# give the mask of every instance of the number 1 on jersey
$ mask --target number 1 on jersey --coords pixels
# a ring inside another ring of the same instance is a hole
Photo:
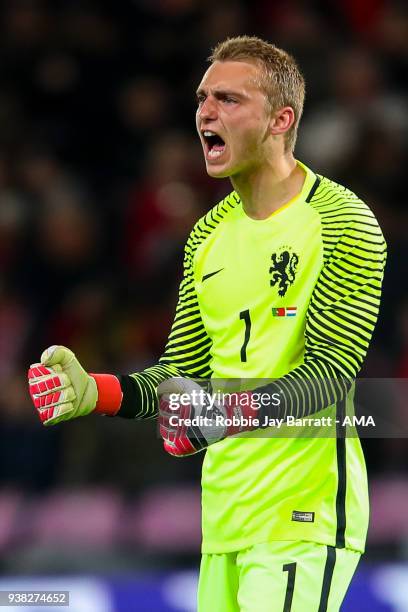
[[[296,571],[296,566],[298,565],[294,562],[283,565],[283,572],[288,572],[288,578],[284,606],[283,612],[291,612],[293,595],[295,583]]]
[[[248,343],[250,338],[251,326],[251,320],[250,316],[249,309],[240,312],[240,319],[245,321],[245,330],[244,341],[240,351],[241,361],[246,363],[247,359],[247,355],[246,351]]]

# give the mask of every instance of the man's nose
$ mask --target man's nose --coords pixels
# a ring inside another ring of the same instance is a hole
[[[200,118],[204,120],[208,120],[215,119],[217,114],[217,108],[215,99],[210,96],[208,96],[203,102],[198,110],[198,114]]]

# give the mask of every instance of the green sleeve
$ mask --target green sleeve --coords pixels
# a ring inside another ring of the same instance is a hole
[[[281,398],[279,413],[281,418],[291,415],[301,418],[323,409],[343,399],[360,369],[366,355],[379,312],[382,282],[386,256],[386,245],[380,229],[374,217],[368,217],[356,218],[343,229],[334,247],[325,253],[326,260],[313,291],[307,314],[305,334],[305,351],[303,363],[278,380],[262,389],[272,393],[280,392]],[[335,221],[332,228],[325,228],[327,233],[336,231]]]
[[[158,407],[156,389],[161,382],[171,377],[176,376],[195,378],[209,378],[211,374],[210,361],[211,357],[210,353],[211,341],[204,327],[200,313],[194,282],[193,258],[196,247],[196,230],[193,230],[185,247],[184,266],[184,273],[180,288],[175,317],[164,353],[159,360],[158,364],[132,375],[119,377],[123,393],[122,405],[118,415],[127,418],[151,418],[156,416]]]

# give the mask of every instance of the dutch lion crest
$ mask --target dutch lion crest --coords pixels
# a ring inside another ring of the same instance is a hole
[[[296,274],[299,258],[297,254],[290,251],[288,247],[282,247],[282,249],[277,253],[272,254],[271,258],[272,264],[269,270],[271,275],[270,284],[272,286],[278,285],[278,295],[282,297],[286,294],[288,287],[293,284]]]

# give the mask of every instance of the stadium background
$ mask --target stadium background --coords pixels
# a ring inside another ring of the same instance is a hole
[[[25,383],[26,369],[49,343],[71,346],[89,371],[133,372],[155,362],[163,347],[172,319],[180,273],[183,244],[194,221],[229,190],[229,183],[207,179],[194,125],[195,89],[202,75],[210,47],[227,36],[246,33],[264,37],[294,53],[307,79],[307,101],[296,153],[309,166],[351,187],[372,206],[383,228],[390,249],[381,317],[363,373],[369,378],[408,377],[408,290],[405,271],[408,254],[406,191],[408,127],[407,98],[408,50],[408,12],[406,3],[383,0],[274,1],[214,0],[139,0],[118,2],[3,0],[0,13],[0,587],[69,588],[74,612],[118,612],[123,610],[192,611],[200,542],[199,487],[201,456],[179,461],[164,454],[153,423],[89,417],[48,430],[41,427],[31,407]],[[407,612],[408,608],[408,525],[407,439],[365,440],[371,488],[372,516],[366,555],[343,610]]]

